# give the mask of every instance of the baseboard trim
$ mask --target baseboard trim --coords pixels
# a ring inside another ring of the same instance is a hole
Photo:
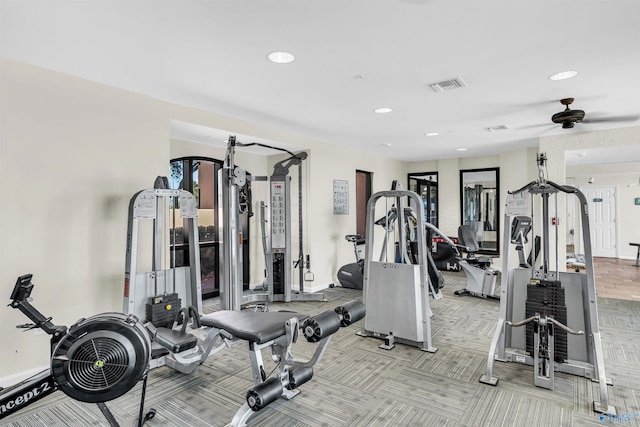
[[[0,377],[0,387],[4,388],[12,386],[41,372],[51,368],[48,366],[42,366],[44,367],[35,368],[25,371],[3,377]]]

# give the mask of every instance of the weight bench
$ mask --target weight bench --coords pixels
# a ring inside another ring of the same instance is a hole
[[[640,243],[629,243],[630,246],[635,246],[639,249],[637,251],[636,260],[634,266],[636,267],[640,267]]]
[[[282,397],[289,400],[299,394],[298,387],[311,379],[313,375],[313,367],[321,358],[329,342],[330,338],[341,326],[345,327],[365,317],[365,307],[362,302],[355,300],[312,317],[294,312],[263,312],[222,310],[199,317],[199,324],[210,329],[204,342],[183,331],[158,328],[153,335],[156,342],[160,343],[169,350],[181,350],[181,353],[172,353],[166,356],[166,364],[184,373],[191,373],[206,359],[211,352],[218,338],[222,338],[225,343],[214,350],[214,354],[232,341],[242,340],[247,341],[254,385],[246,394],[246,403],[238,409],[228,427],[237,427],[246,426],[248,419],[256,412]],[[318,343],[314,355],[307,361],[296,360],[291,351],[298,338],[300,329],[308,342]],[[267,378],[262,357],[263,348],[269,348],[272,360],[280,366],[275,376]]]

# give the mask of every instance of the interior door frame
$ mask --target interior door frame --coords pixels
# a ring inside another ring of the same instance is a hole
[[[619,189],[617,185],[593,185],[583,186],[585,185],[579,187],[580,191],[586,196],[590,212],[588,217],[592,218],[592,209],[594,209],[594,202],[587,197],[588,190],[601,189],[613,189],[615,198],[613,205],[613,215],[612,221],[614,225],[613,236],[614,240],[614,254],[613,258],[620,258],[620,247],[619,224],[618,218],[619,214]],[[604,257],[606,256],[594,254],[595,244],[592,238],[591,246],[592,250],[592,256],[597,257]],[[590,224],[590,230],[594,229],[592,221]],[[582,236],[583,240],[584,236]]]
[[[439,218],[439,201],[438,174],[437,170],[432,172],[413,172],[407,174],[407,181],[408,189],[413,191],[411,186],[412,180],[416,180],[416,186],[425,185],[429,191],[432,187],[435,189],[435,209],[434,216],[431,215],[431,206],[427,206],[425,209],[425,217],[428,222],[437,227],[439,226],[438,222]],[[427,201],[430,201],[430,193],[427,196]],[[426,177],[435,178],[435,180],[430,179],[426,179]],[[420,196],[424,198],[420,192],[416,191]],[[420,188],[416,188],[417,191]]]
[[[372,173],[367,171],[357,169],[355,174],[356,186],[356,234],[359,234],[366,238],[366,206],[368,201],[372,194]]]

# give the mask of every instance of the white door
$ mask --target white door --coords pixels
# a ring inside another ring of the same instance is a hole
[[[589,186],[580,188],[585,195],[588,203],[591,235],[592,255],[596,257],[617,257],[616,228],[616,214],[617,210],[616,193],[616,187],[606,186]]]

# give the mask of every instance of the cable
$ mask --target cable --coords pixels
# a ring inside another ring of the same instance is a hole
[[[256,142],[244,144],[245,143],[236,142],[236,145],[241,147],[260,146],[266,148],[268,148],[285,152],[295,158],[301,158],[299,153],[298,155],[297,155],[290,151],[286,149],[278,147],[271,146],[264,144]]]

